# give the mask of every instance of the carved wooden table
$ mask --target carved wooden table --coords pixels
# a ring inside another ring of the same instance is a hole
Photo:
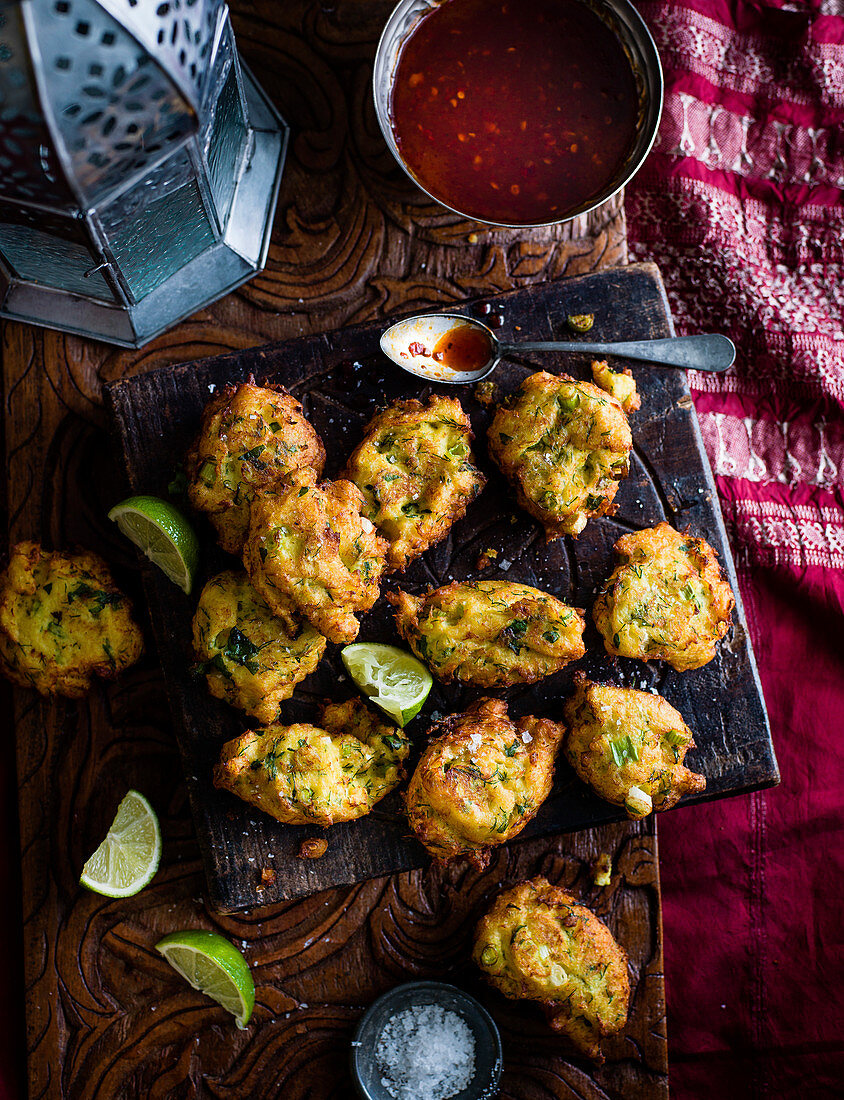
[[[654,828],[649,822],[524,843],[500,852],[483,875],[463,868],[409,872],[235,917],[219,917],[203,904],[204,888],[160,674],[148,629],[148,653],[142,664],[79,704],[14,692],[20,810],[30,1097],[35,1098],[262,1098],[349,1100],[347,1050],[353,1024],[375,995],[406,979],[440,976],[479,991],[466,956],[472,922],[499,881],[539,872],[573,886],[613,925],[646,974],[635,993],[635,1026],[608,1048],[608,1063],[597,1072],[566,1060],[538,1013],[529,1019],[530,1042],[525,1043],[524,1010],[499,1000],[496,1009],[506,1048],[502,1097],[523,1100],[557,1097],[667,1097],[667,1074],[659,887]],[[9,541],[35,536],[54,548],[81,545],[99,550],[113,565],[119,581],[143,607],[134,553],[105,519],[107,508],[124,494],[101,400],[101,383],[132,372],[408,310],[626,262],[623,208],[618,200],[564,229],[518,232],[483,229],[431,205],[396,169],[378,131],[369,95],[370,60],[392,0],[244,1],[231,4],[241,53],[294,129],[267,269],[247,287],[184,323],[140,352],[127,352],[74,337],[9,323],[2,333]],[[134,899],[113,902],[79,890],[78,873],[128,787],[144,790],[160,813],[165,838],[162,868],[151,886]],[[152,947],[165,930],[213,926],[242,945],[256,975],[256,1021],[246,1033],[236,1032],[222,1012],[180,983]],[[587,865],[597,851],[611,852],[616,872],[612,888],[591,888]]]

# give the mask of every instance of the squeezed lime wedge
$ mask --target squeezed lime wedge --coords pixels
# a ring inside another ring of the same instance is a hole
[[[178,586],[186,593],[190,593],[197,572],[199,557],[199,541],[190,523],[179,510],[170,503],[154,496],[132,496],[113,507],[108,514],[109,519],[116,522],[121,532],[131,541]]]
[[[427,698],[432,686],[432,677],[427,668],[409,652],[388,644],[363,642],[345,646],[341,653],[342,660],[350,676],[358,688],[386,714],[403,727],[418,713]]]
[[[254,981],[244,956],[230,941],[217,933],[205,930],[186,930],[167,935],[155,945],[156,949],[177,972],[195,989],[210,997],[234,1016],[237,1027],[244,1029],[254,1009],[255,994]]]
[[[158,820],[154,811],[143,795],[131,789],[118,806],[117,813],[106,837],[84,865],[80,880],[81,885],[100,895],[116,898],[134,896],[150,882],[158,869],[161,853],[161,838]]]

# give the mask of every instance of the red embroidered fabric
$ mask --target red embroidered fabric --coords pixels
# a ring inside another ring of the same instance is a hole
[[[661,266],[679,332],[726,331],[738,345],[737,363],[726,377],[696,374],[689,378],[733,547],[783,778],[774,790],[669,814],[660,821],[672,1097],[839,1097],[844,1095],[844,750],[844,331],[844,1],[785,2],[694,0],[685,3],[639,2],[657,43],[666,72],[666,106],[655,150],[626,195],[632,259],[653,259]]]

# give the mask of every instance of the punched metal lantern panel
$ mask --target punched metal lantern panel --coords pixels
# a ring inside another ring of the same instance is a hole
[[[0,0],[0,315],[136,347],[253,276],[264,265],[288,133],[287,127],[238,57],[226,4],[217,0]]]

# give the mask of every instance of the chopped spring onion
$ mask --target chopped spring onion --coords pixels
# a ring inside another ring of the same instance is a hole
[[[648,815],[653,809],[653,804],[651,796],[640,788],[633,786],[628,790],[625,802],[625,808],[630,815],[634,817],[643,817]]]

